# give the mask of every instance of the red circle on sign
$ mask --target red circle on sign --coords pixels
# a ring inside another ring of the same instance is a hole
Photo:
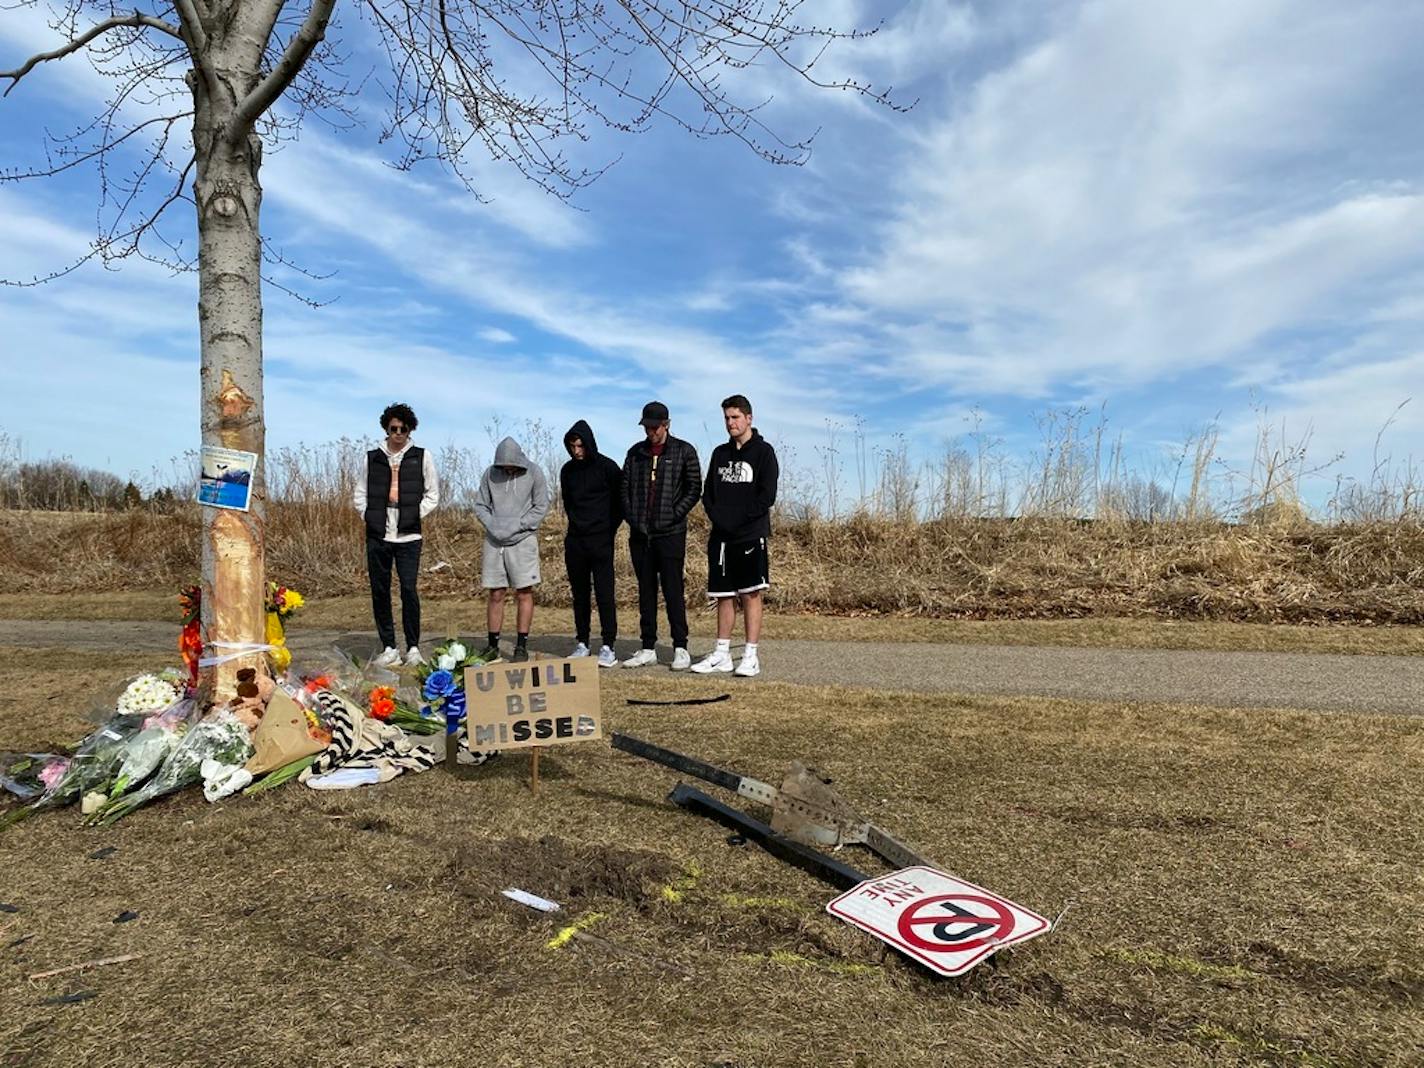
[[[898,917],[898,933],[908,944],[927,951],[939,953],[969,951],[1002,941],[1012,933],[1015,923],[1012,912],[1002,902],[987,896],[957,893],[932,896],[916,902]],[[927,926],[933,928],[959,926],[962,925],[988,925],[991,929],[980,936],[956,942],[934,941],[921,937],[915,929]],[[947,915],[943,912],[925,914],[928,910],[944,901],[967,902],[983,906],[992,911],[993,916],[969,915]]]

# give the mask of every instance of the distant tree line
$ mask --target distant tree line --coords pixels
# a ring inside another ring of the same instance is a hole
[[[139,508],[165,510],[174,506],[179,499],[171,488],[163,487],[146,496],[133,481],[96,468],[83,468],[67,460],[48,459],[43,461],[12,463],[0,466],[0,508],[54,511],[116,511]]]

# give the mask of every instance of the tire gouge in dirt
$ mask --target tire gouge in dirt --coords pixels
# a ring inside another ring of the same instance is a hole
[[[863,819],[816,770],[799,761],[792,761],[780,788],[715,766],[629,735],[615,732],[611,737],[612,747],[697,777],[773,809],[770,827],[779,835],[807,845],[835,849],[848,844],[864,845],[895,867],[937,866],[878,826]]]

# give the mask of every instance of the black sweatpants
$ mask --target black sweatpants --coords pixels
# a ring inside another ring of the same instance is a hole
[[[618,630],[614,580],[614,543],[612,537],[589,539],[568,535],[564,542],[564,558],[572,594],[574,621],[577,641],[589,645],[591,629],[591,593],[596,595],[602,644],[612,647],[616,640]]]
[[[631,531],[629,543],[631,558],[639,589],[641,647],[648,649],[655,648],[657,636],[657,604],[659,585],[662,592],[674,647],[687,648],[689,632],[684,591],[684,565],[687,534],[683,531],[652,538]]]
[[[393,564],[397,572],[402,606],[402,626],[407,647],[419,645],[421,624],[417,580],[423,540],[397,543],[367,537],[366,553],[374,619],[382,647],[396,647],[391,600],[391,569]]]

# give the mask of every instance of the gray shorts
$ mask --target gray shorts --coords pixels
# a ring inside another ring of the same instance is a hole
[[[487,589],[512,587],[520,589],[540,584],[538,541],[537,533],[532,535],[511,546],[500,546],[485,538],[482,559],[482,586]]]

